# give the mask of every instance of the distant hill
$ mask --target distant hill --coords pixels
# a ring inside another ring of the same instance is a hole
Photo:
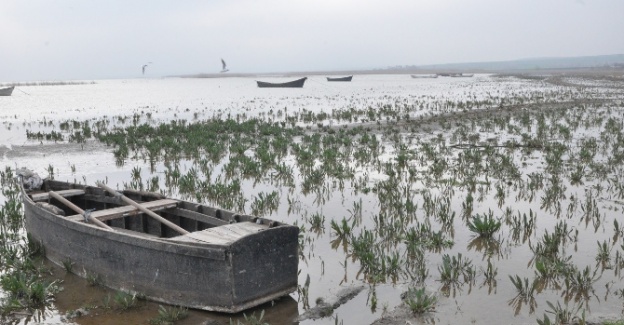
[[[401,66],[389,67],[388,69],[393,71],[402,70],[414,71],[415,70],[461,70],[486,71],[534,70],[571,69],[594,68],[624,68],[624,54],[615,54],[613,55],[587,56],[577,57],[562,57],[534,58],[505,61],[483,62],[455,63],[446,64]]]
[[[276,72],[254,73],[201,73],[189,75],[172,75],[167,77],[208,78],[248,77],[269,76],[295,76],[318,75],[341,75],[366,74],[399,74],[422,73],[460,72],[491,73],[552,73],[558,70],[580,70],[594,71],[599,69],[611,72],[615,70],[624,72],[624,54],[572,57],[531,58],[507,61],[455,63],[428,65],[414,65],[396,66],[366,70],[307,71]]]

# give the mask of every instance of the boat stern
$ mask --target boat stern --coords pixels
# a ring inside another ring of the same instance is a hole
[[[277,227],[265,229],[251,236],[243,237],[232,244],[228,257],[231,263],[232,280],[233,284],[232,293],[234,313],[267,302],[296,291],[298,275],[298,238],[299,228],[294,226],[283,225]]]

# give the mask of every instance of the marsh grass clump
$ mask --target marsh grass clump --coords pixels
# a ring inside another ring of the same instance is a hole
[[[230,320],[229,325],[271,325],[268,323],[263,321],[264,316],[265,312],[263,308],[259,316],[256,316],[255,312],[248,316],[247,314],[243,313],[243,316],[245,321],[243,323],[239,320],[237,320],[235,324],[230,318]]]
[[[0,286],[7,295],[0,306],[3,315],[14,310],[34,308],[35,309],[45,306],[49,301],[60,289],[57,281],[49,282],[40,277],[38,273],[34,272],[25,272],[22,270],[3,275],[0,279]]]
[[[491,260],[488,259],[488,261],[486,269],[482,269],[484,277],[486,282],[494,282],[496,281],[496,277],[498,274],[498,269],[492,264]]]
[[[309,220],[310,224],[310,229],[317,233],[320,233],[324,231],[325,225],[324,227],[325,220],[325,216],[318,212],[311,215]]]
[[[417,314],[421,314],[434,311],[437,303],[437,297],[433,294],[427,294],[424,288],[416,288],[410,287],[406,293],[403,299],[409,308],[412,313]]]
[[[536,258],[540,258],[553,259],[558,257],[563,249],[561,236],[554,234],[550,234],[546,231],[543,236],[541,240],[534,245],[529,245],[534,254]]]
[[[563,257],[545,258],[539,258],[535,260],[535,271],[537,278],[541,280],[544,285],[551,283],[555,284],[557,287],[557,280],[571,273],[575,269],[571,262],[573,256],[568,256],[564,258]]]
[[[152,319],[148,322],[152,325],[171,325],[180,320],[184,319],[188,317],[188,309],[186,308],[174,306],[168,307],[162,306],[164,305],[159,305],[158,312],[158,316]]]
[[[89,286],[98,286],[102,285],[102,279],[100,275],[96,273],[92,272],[86,272],[85,270],[85,278]]]
[[[576,268],[566,275],[565,284],[567,292],[585,295],[593,289],[593,284],[601,278],[602,274],[598,274],[598,269],[594,269],[593,273],[590,266],[586,266],[583,270],[577,269]]]
[[[454,243],[442,230],[438,231],[432,231],[430,224],[422,223],[409,228],[403,236],[403,239],[407,248],[408,254],[412,255],[420,253],[423,248],[434,252],[440,252],[444,249],[448,249],[453,247]]]
[[[530,314],[534,312],[537,306],[537,303],[534,294],[539,285],[539,281],[535,279],[531,282],[526,278],[522,279],[517,275],[513,276],[509,275],[510,280],[515,287],[517,291],[517,295],[507,303],[514,308],[516,316],[522,308],[523,304],[528,305]]]
[[[533,298],[535,290],[537,286],[537,282],[535,280],[530,282],[528,278],[521,279],[517,274],[513,278],[510,274],[509,277],[512,283],[517,290],[519,296],[523,298]]]
[[[473,266],[471,261],[464,257],[459,252],[456,256],[451,256],[447,254],[443,255],[442,264],[438,268],[440,275],[440,281],[445,284],[458,284],[462,279],[465,283],[473,280],[476,273],[475,267]]]
[[[44,250],[40,242],[34,240],[23,232],[23,213],[22,206],[19,200],[19,189],[13,171],[8,167],[0,173],[0,180],[5,201],[0,208],[0,286],[3,297],[0,307],[0,314],[5,315],[16,310],[29,309],[36,309],[46,306],[60,289],[57,281],[48,281],[42,275],[45,269],[40,262],[40,258],[43,254]]]
[[[493,213],[490,209],[488,214],[483,216],[479,214],[471,218],[471,220],[467,223],[469,230],[477,234],[481,237],[490,238],[494,233],[500,229],[501,225],[501,220],[494,218]]]
[[[279,193],[276,191],[267,194],[263,192],[258,193],[258,196],[254,198],[253,202],[251,204],[252,214],[259,216],[262,216],[270,213],[276,210],[279,204]]]
[[[579,304],[576,308],[569,309],[567,304],[563,307],[558,300],[556,305],[547,300],[547,304],[549,308],[544,315],[543,319],[537,319],[538,325],[542,325],[573,324],[578,324],[582,325],[586,324],[585,315],[585,310],[583,309],[580,316],[578,314],[582,307],[582,304]],[[552,314],[555,318],[551,321],[547,314]]]
[[[347,219],[343,217],[340,223],[338,223],[334,220],[331,220],[331,227],[335,234],[339,239],[347,239],[351,234],[352,230],[354,227],[355,220],[353,220],[350,225]]]
[[[63,261],[63,266],[66,272],[68,273],[72,273],[73,269],[73,267],[75,263],[69,259],[67,259]]]
[[[123,311],[130,309],[136,306],[138,301],[138,298],[136,294],[129,294],[121,291],[117,291],[113,297],[113,301],[114,301],[118,309],[119,309]]]
[[[387,278],[395,282],[403,271],[404,260],[398,252],[386,252],[380,243],[376,241],[376,237],[372,231],[366,229],[357,236],[351,235],[349,242],[350,251],[352,256],[360,262],[360,272],[364,274],[369,283],[385,282]]]
[[[595,258],[597,262],[602,264],[604,268],[610,261],[611,259],[610,255],[613,248],[614,247],[610,243],[605,240],[601,244],[598,240],[597,242],[598,248],[598,252]]]

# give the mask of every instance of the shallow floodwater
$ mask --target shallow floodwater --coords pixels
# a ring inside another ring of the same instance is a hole
[[[92,121],[107,118],[114,121],[135,116],[154,124],[173,120],[200,121],[212,118],[256,117],[272,121],[276,111],[294,114],[330,112],[335,109],[392,107],[431,104],[409,114],[413,119],[454,112],[449,103],[464,102],[480,103],[469,111],[490,109],[497,106],[499,98],[531,98],[533,104],[540,104],[535,94],[546,96],[560,92],[572,97],[579,89],[536,81],[478,75],[472,78],[411,79],[409,75],[355,75],[351,83],[327,83],[324,76],[310,76],[303,89],[261,89],[256,87],[255,80],[273,81],[295,79],[274,77],[193,79],[175,78],[89,81],[85,84],[17,87],[12,97],[0,98],[0,140],[1,166],[30,168],[42,176],[49,176],[49,166],[53,167],[55,179],[91,184],[104,179],[113,187],[121,188],[129,183],[133,169],[140,169],[143,179],[164,174],[165,167],[161,161],[150,172],[150,164],[143,159],[127,159],[122,166],[117,163],[112,149],[91,139],[84,144],[33,140],[27,139],[27,132],[59,130],[58,123],[69,120]],[[344,190],[333,189],[330,195],[306,194],[279,188],[281,205],[266,217],[292,224],[305,225],[304,248],[300,262],[299,286],[309,279],[305,300],[299,292],[246,313],[265,311],[265,321],[271,324],[333,324],[337,321],[346,324],[369,324],[390,314],[401,302],[401,293],[407,291],[413,281],[405,275],[372,284],[360,270],[360,264],[348,246],[338,243],[329,222],[353,216],[356,209],[363,220],[353,233],[375,228],[381,208],[377,193],[362,191],[348,183]],[[530,262],[533,253],[531,247],[560,220],[541,207],[539,198],[530,202],[518,198],[512,190],[502,206],[490,195],[481,201],[475,200],[475,211],[484,213],[491,209],[500,218],[507,207],[526,213],[537,212],[536,228],[526,243],[511,242],[511,229],[503,227],[497,235],[500,248],[494,253],[481,247],[459,216],[464,195],[457,189],[450,210],[457,213],[452,234],[453,246],[440,252],[425,252],[428,274],[422,286],[438,297],[436,311],[411,319],[411,323],[444,324],[518,324],[533,323],[549,309],[545,302],[562,300],[562,290],[547,288],[536,295],[535,310],[514,299],[517,293],[508,276],[532,278],[536,272]],[[158,305],[147,303],[128,311],[99,313],[96,307],[89,315],[66,320],[65,313],[89,305],[98,306],[112,291],[99,287],[91,287],[82,279],[53,266],[53,276],[62,280],[64,289],[39,322],[43,324],[65,323],[88,324],[148,323],[157,313]],[[600,202],[605,218],[597,229],[583,221],[571,219],[572,226],[579,232],[577,241],[566,248],[580,268],[595,265],[596,243],[613,237],[612,221],[621,218],[621,208],[613,212],[613,202],[606,200]],[[598,317],[620,317],[623,301],[614,292],[620,288],[620,276],[607,273],[594,283],[591,297],[581,301],[588,314]],[[471,260],[477,273],[474,280],[445,288],[438,278],[443,254],[454,256],[458,253]],[[343,287],[366,287],[358,295],[336,308],[331,317],[297,320],[307,309],[316,305],[316,299],[333,300]],[[211,320],[227,325],[231,319],[244,321],[243,315],[229,315],[192,311],[188,318],[175,324],[198,324]],[[247,180],[243,185],[248,210],[253,199],[261,193],[273,190],[270,186]],[[524,160],[523,175],[544,170],[542,154],[536,153]],[[358,170],[357,176],[365,177],[370,187],[389,178],[382,171]],[[610,100],[618,97],[618,90],[592,85],[591,96]],[[424,138],[450,132],[434,125],[419,132],[402,136]],[[315,212],[325,216],[324,230],[317,233],[310,230],[309,219]],[[493,261],[497,269],[496,281],[485,282],[482,275],[488,261]],[[341,125],[371,125],[370,121],[319,121],[333,127]],[[570,187],[565,197],[580,195],[593,184],[589,180],[584,187]],[[500,132],[481,130],[481,139],[502,137]],[[388,161],[395,160],[396,152],[390,149],[383,156]],[[429,188],[433,196],[442,195],[443,189]],[[321,127],[316,123],[297,122],[301,126]],[[436,231],[441,226],[431,219]]]

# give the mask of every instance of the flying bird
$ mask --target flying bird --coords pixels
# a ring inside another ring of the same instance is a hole
[[[150,62],[147,62],[149,63],[143,65],[142,68],[142,72],[144,76],[146,68],[149,64],[152,64],[151,60]]]
[[[222,66],[222,70],[219,72],[223,73],[228,71],[230,70],[226,68],[226,62],[222,59],[221,58]]]

